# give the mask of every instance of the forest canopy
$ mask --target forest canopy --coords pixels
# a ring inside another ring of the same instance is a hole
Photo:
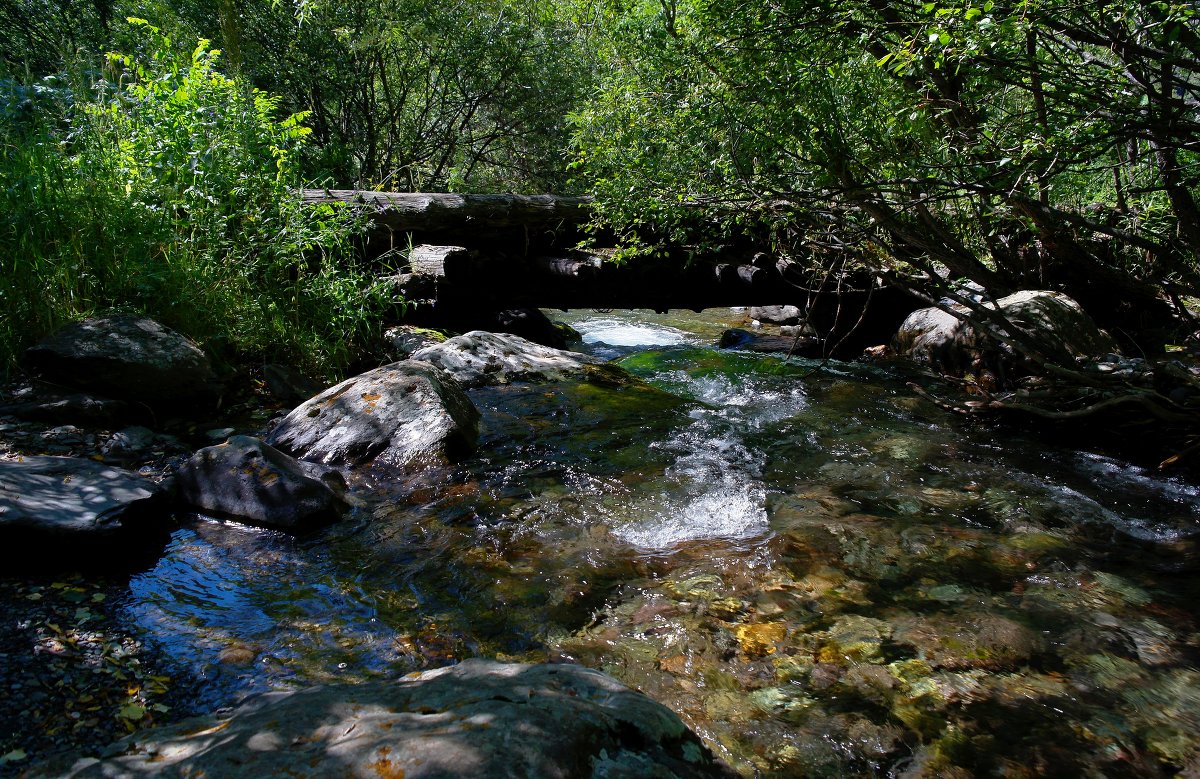
[[[103,103],[124,83],[116,65],[148,56],[146,37],[126,17],[145,18],[186,53],[194,40],[212,40],[210,68],[233,85],[226,98],[260,94],[272,122],[290,119],[296,141],[286,160],[288,182],[404,191],[547,191],[594,194],[598,224],[619,236],[631,255],[674,245],[707,252],[744,242],[785,257],[821,276],[900,284],[935,301],[973,280],[994,296],[1022,288],[1060,289],[1071,295],[1129,346],[1153,351],[1193,330],[1187,305],[1200,287],[1197,128],[1200,121],[1200,20],[1193,2],[925,2],[869,0],[468,0],[446,4],[416,0],[253,0],[125,2],[118,0],[0,0],[0,44],[9,190],[14,148],[28,148],[35,123],[67,159],[78,159],[95,117],[80,106]],[[6,217],[6,242],[33,229],[20,214]],[[130,303],[112,294],[74,306]],[[231,156],[230,176],[254,179]]]

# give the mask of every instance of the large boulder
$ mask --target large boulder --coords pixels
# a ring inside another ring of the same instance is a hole
[[[25,359],[30,369],[52,381],[121,400],[133,401],[160,408],[215,398],[219,391],[219,383],[208,356],[189,339],[148,318],[125,315],[91,318],[64,326],[44,341],[26,350]]]
[[[455,461],[473,452],[477,443],[479,413],[460,386],[432,365],[412,360],[386,365],[337,384],[295,408],[270,432],[267,443],[301,459],[342,467],[370,464],[405,466]]]
[[[422,348],[413,354],[412,359],[431,363],[451,375],[464,386],[471,387],[506,384],[523,381],[554,381],[575,378],[585,378],[602,370],[604,360],[589,355],[542,346],[515,335],[482,331],[472,331],[438,344]]]
[[[924,308],[911,313],[901,326],[893,341],[896,353],[950,374],[963,374],[981,365],[992,367],[1000,366],[1009,371],[1022,369],[1019,358],[1006,348],[997,345],[973,324],[938,308]],[[1000,299],[989,306],[996,308],[1017,327],[1052,354],[1059,353],[1076,357],[1096,357],[1116,350],[1116,344],[1110,336],[1099,328],[1074,300],[1062,293],[1050,291],[1021,291]],[[955,306],[954,310],[966,314],[968,309]]]
[[[699,779],[737,776],[715,758],[673,712],[602,673],[572,665],[526,665],[472,660],[392,681],[322,686],[294,692],[269,693],[251,698],[228,714],[197,718],[131,736],[113,746],[105,759],[61,759],[30,771],[29,776],[94,777],[168,775],[259,779],[270,776],[309,777],[404,777],[408,779],[449,779],[461,777],[573,779],[653,777]]]
[[[179,499],[184,505],[200,511],[243,520],[253,524],[288,531],[299,531],[340,518],[347,505],[342,498],[346,483],[339,473],[326,466],[297,460],[255,438],[247,436],[232,436],[225,443],[201,449],[176,470],[176,485]]]
[[[5,555],[17,554],[33,544],[51,550],[60,545],[84,548],[97,543],[136,540],[137,535],[156,535],[164,527],[170,500],[170,486],[153,482],[132,472],[91,460],[68,457],[39,456],[13,460],[0,460],[0,546]]]

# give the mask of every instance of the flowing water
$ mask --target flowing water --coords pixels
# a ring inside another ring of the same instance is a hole
[[[474,656],[578,662],[607,671],[674,709],[723,757],[748,776],[1163,775],[1200,767],[1200,680],[1196,602],[1200,488],[1109,457],[965,426],[915,395],[893,370],[716,351],[710,347],[731,313],[699,316],[578,312],[566,318],[584,335],[584,349],[617,361],[646,382],[623,387],[576,383],[507,386],[471,392],[483,415],[480,450],[466,463],[402,481],[364,485],[360,504],[345,522],[302,540],[234,524],[198,521],[178,531],[157,567],[134,577],[123,612],[130,625],[187,673],[205,680],[197,708],[223,707],[252,691],[401,674]]]

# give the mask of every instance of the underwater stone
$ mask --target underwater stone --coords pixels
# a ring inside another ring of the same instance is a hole
[[[893,640],[899,644],[911,647],[923,661],[936,668],[953,669],[983,668],[988,669],[1011,668],[1026,662],[1043,648],[1041,637],[1028,627],[998,614],[987,613],[979,614],[962,610],[954,612],[925,616],[903,617],[893,622]]]

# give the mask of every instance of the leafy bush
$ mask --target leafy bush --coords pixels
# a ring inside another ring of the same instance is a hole
[[[306,134],[302,114],[277,119],[278,100],[220,73],[219,53],[202,40],[189,56],[180,54],[159,28],[132,18],[141,45],[133,55],[110,54],[104,76],[85,91],[67,89],[61,76],[36,85],[44,99],[30,99],[28,87],[9,89],[8,116],[0,135],[0,302],[10,314],[0,326],[0,359],[10,369],[19,350],[63,321],[108,309],[142,311],[186,333],[226,360],[283,359],[326,374],[334,374],[352,362],[373,333],[389,299],[358,264],[350,241],[364,226],[354,213],[301,203],[298,160]]]

